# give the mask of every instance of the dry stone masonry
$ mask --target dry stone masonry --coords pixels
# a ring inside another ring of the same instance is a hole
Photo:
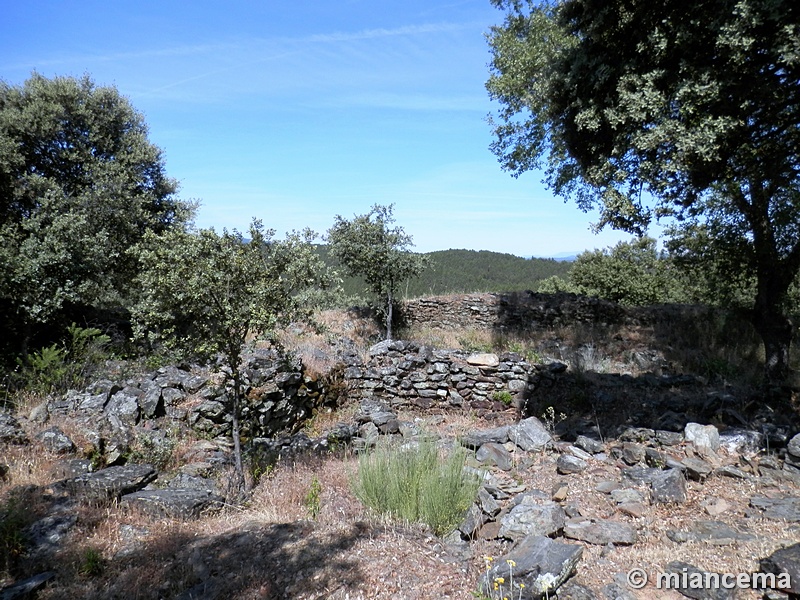
[[[483,413],[509,408],[501,399],[522,401],[534,389],[537,369],[516,353],[492,354],[472,354],[454,350],[438,350],[417,343],[397,340],[381,342],[370,349],[370,359],[363,365],[354,358],[343,374],[353,396],[386,400],[392,407],[413,406],[424,409],[435,407],[472,409]]]

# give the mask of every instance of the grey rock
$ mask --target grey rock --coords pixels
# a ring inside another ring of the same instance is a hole
[[[602,589],[603,596],[608,600],[638,600],[638,597],[632,592],[616,582],[605,585]]]
[[[602,442],[580,434],[576,439],[574,443],[575,446],[591,454],[596,454],[604,451],[605,447]]]
[[[772,573],[776,575],[776,584],[781,584],[780,575],[786,573],[789,577],[789,588],[778,585],[781,591],[793,594],[800,594],[800,544],[794,544],[794,545],[778,550],[768,557],[761,559],[760,564],[760,571],[764,573]]]
[[[493,583],[499,576],[510,582],[513,570],[513,582],[525,584],[526,592],[533,598],[541,597],[546,593],[553,597],[556,591],[575,571],[582,555],[583,550],[581,546],[559,542],[543,536],[528,536],[515,546],[512,551],[497,560],[495,564],[481,579],[481,587],[484,593],[489,594],[493,593]]]
[[[705,480],[710,475],[713,470],[713,467],[705,461],[696,457],[687,457],[682,460],[681,463],[685,468],[686,473],[689,478],[694,480],[701,481]]]
[[[207,512],[221,508],[223,502],[223,498],[209,491],[198,489],[162,489],[158,490],[143,490],[123,495],[121,501],[123,505],[139,508],[144,512],[153,516],[166,517],[173,517],[187,519],[197,518]]]
[[[800,460],[800,432],[790,439],[787,445],[787,450],[789,454]]]
[[[688,423],[685,427],[684,432],[684,436],[687,442],[691,442],[696,449],[701,452],[717,452],[720,448],[720,437],[718,429],[712,425],[701,425],[697,423]]]
[[[623,478],[637,484],[643,484],[650,483],[662,475],[665,471],[657,468],[641,467],[632,467],[630,468],[622,469],[622,474]]]
[[[770,498],[762,496],[753,496],[750,501],[750,505],[763,511],[763,516],[770,519],[777,520],[782,520],[792,522],[800,522],[800,498],[791,496],[787,496],[779,498]]]
[[[738,542],[745,542],[752,541],[756,539],[754,535],[742,532],[735,529],[722,522],[716,521],[697,521],[688,531],[670,530],[667,531],[667,536],[673,541],[677,543],[683,543],[692,541],[697,542],[705,542],[712,545],[721,546],[731,545]]]
[[[723,432],[719,433],[720,447],[726,450],[728,453],[749,456],[753,456],[759,453],[764,445],[765,441],[764,434],[756,431],[741,429],[730,429]]]
[[[536,536],[543,535],[548,536],[563,530],[566,518],[564,510],[559,504],[549,500],[543,502],[534,496],[525,498],[501,518],[500,536],[510,539],[518,540],[531,535]]]
[[[639,538],[635,528],[627,524],[619,522],[599,520],[595,521],[585,520],[569,520],[564,527],[564,537],[574,539],[597,545],[605,545],[609,544],[620,545],[634,545]]]
[[[552,444],[553,440],[552,436],[543,424],[536,417],[529,417],[512,426],[509,431],[508,439],[524,450],[530,452],[538,452],[545,449]]]
[[[716,475],[734,478],[739,479],[748,479],[752,476],[738,468],[731,465],[726,465],[718,468],[714,470],[714,474]]]
[[[162,390],[158,386],[151,384],[151,387],[147,389],[139,400],[139,404],[143,418],[153,418],[164,410],[162,399]]]
[[[494,368],[498,366],[500,361],[497,355],[492,353],[476,353],[470,355],[466,358],[466,362],[471,365],[479,367],[483,367]]]
[[[74,451],[76,447],[72,440],[57,426],[53,426],[37,434],[36,438],[47,451],[57,454],[68,454]]]
[[[47,422],[49,418],[49,403],[46,401],[44,401],[35,406],[30,412],[28,416],[28,421],[35,423],[42,424]]]
[[[476,453],[476,459],[483,464],[496,465],[500,470],[507,471],[512,468],[512,459],[510,454],[503,445],[496,443],[485,443],[480,447]]]
[[[713,581],[714,574],[703,571],[692,565],[681,561],[672,561],[666,565],[665,570],[667,574],[674,573],[677,577],[673,576],[669,581],[669,587],[676,590],[685,596],[697,600],[731,600],[736,597],[737,589],[715,588],[711,586],[706,586],[705,582],[707,578]],[[684,582],[688,584],[683,586]]]
[[[478,501],[482,511],[491,518],[495,517],[500,512],[501,508],[500,505],[492,494],[483,485],[478,492]]]
[[[486,518],[483,512],[479,506],[473,503],[467,510],[461,523],[457,528],[465,538],[471,539],[474,538],[478,531],[486,521]]]
[[[676,469],[672,469],[660,473],[651,479],[652,497],[653,503],[684,503],[688,500],[686,485],[686,481],[682,473]]]
[[[510,427],[506,425],[500,427],[482,430],[478,430],[464,434],[459,441],[463,446],[475,449],[486,443],[494,443],[503,444],[509,440],[509,433]]]
[[[661,446],[673,446],[681,444],[684,440],[684,436],[682,432],[678,432],[662,430],[657,430],[655,433],[655,439]]]
[[[574,580],[569,580],[560,587],[558,589],[557,596],[559,600],[600,600],[594,590],[584,585],[576,583]]]
[[[4,410],[0,410],[0,442],[4,443],[19,444],[24,444],[28,442],[27,435],[16,418],[9,412]]]
[[[106,411],[110,417],[117,417],[124,425],[134,425],[139,421],[140,415],[139,399],[144,395],[140,389],[129,386],[112,395],[105,408]]]
[[[173,387],[166,387],[161,390],[161,397],[165,406],[176,406],[184,400],[187,396],[186,392]]]
[[[368,348],[370,357],[382,356],[389,353],[393,340],[384,340]]]
[[[670,462],[672,460],[670,456],[653,448],[645,448],[645,463],[649,466],[655,468],[664,469]]]
[[[62,541],[70,532],[77,522],[78,518],[74,512],[65,512],[63,506],[62,509],[35,522],[26,529],[26,534],[30,547],[29,552],[34,555],[50,554],[60,549]]]
[[[623,442],[636,442],[643,443],[651,441],[655,436],[655,431],[652,429],[640,427],[629,427],[622,432],[618,437],[619,440]]]
[[[588,463],[584,460],[568,454],[561,454],[558,459],[556,465],[558,473],[563,474],[574,474],[583,472],[589,467]]]
[[[635,465],[641,462],[645,459],[645,447],[640,444],[633,442],[625,442],[622,448],[621,457],[624,462],[630,465]]]
[[[69,492],[82,497],[113,498],[138,491],[154,480],[158,474],[152,466],[140,464],[131,464],[122,466],[112,466],[93,473],[89,473],[64,481],[63,485]]]
[[[49,571],[32,576],[11,586],[3,588],[0,592],[0,600],[16,600],[20,599],[33,598],[35,592],[43,587],[51,580],[57,576],[57,572]]]
[[[646,500],[642,493],[637,490],[630,488],[624,488],[620,489],[611,490],[611,496],[613,500],[619,504],[626,503],[646,503]]]

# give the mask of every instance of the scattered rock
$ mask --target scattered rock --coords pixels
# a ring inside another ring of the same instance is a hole
[[[604,451],[605,447],[602,442],[580,434],[576,439],[574,443],[575,446],[591,454],[596,454]]]
[[[56,577],[56,572],[48,571],[28,578],[9,587],[3,588],[0,592],[0,600],[14,600],[33,597],[33,593],[45,586],[47,582]]]
[[[509,511],[501,520],[500,536],[510,539],[518,540],[531,535],[538,536],[542,535],[547,536],[555,534],[563,529],[566,518],[564,510],[558,503],[548,500],[543,502],[535,496],[526,496],[523,500]]]
[[[505,426],[489,429],[473,431],[463,435],[459,440],[461,444],[468,448],[477,449],[484,444],[491,443],[503,444],[509,440],[509,432],[510,426]]]
[[[27,436],[18,421],[11,413],[4,410],[0,410],[0,443],[21,444],[26,444],[28,440]]]
[[[476,454],[476,459],[483,464],[492,465],[496,465],[500,470],[507,471],[512,468],[512,458],[510,453],[501,444],[489,442],[481,445]]]
[[[686,481],[682,473],[676,469],[670,469],[670,470],[658,473],[651,478],[652,499],[653,503],[684,503],[688,500],[686,485]]]
[[[756,539],[754,535],[741,532],[719,521],[698,521],[687,531],[668,530],[667,535],[671,540],[677,543],[694,542],[705,542],[711,545],[720,546],[726,546],[738,542],[748,542]]]
[[[753,496],[750,501],[750,505],[763,511],[763,516],[770,519],[777,520],[782,520],[792,522],[800,522],[800,498],[791,496],[787,496],[778,498],[770,498],[763,496]]]
[[[684,430],[684,436],[687,442],[691,442],[695,449],[701,452],[709,452],[716,453],[720,447],[720,437],[718,429],[712,425],[708,425],[704,426],[697,423],[688,423]]]
[[[53,426],[37,434],[36,438],[47,451],[57,454],[69,454],[75,450],[75,445],[71,439],[57,426]]]
[[[507,582],[511,581],[512,569],[514,582],[523,584],[533,598],[542,596],[546,593],[552,595],[575,571],[582,555],[583,550],[581,546],[562,543],[543,536],[528,536],[515,546],[511,552],[497,560],[495,565],[483,576],[481,586],[485,594],[493,593],[493,584],[498,578],[502,578]]]
[[[558,459],[556,465],[558,473],[563,474],[576,474],[585,471],[589,466],[586,461],[568,454],[561,454]]]
[[[143,488],[156,478],[157,474],[153,466],[140,464],[130,464],[122,466],[112,466],[93,473],[89,473],[64,481],[63,484],[68,491],[80,497],[112,498],[135,492]]]
[[[143,490],[123,495],[122,504],[132,507],[136,507],[144,512],[153,516],[163,517],[190,519],[196,518],[212,510],[218,509],[222,506],[223,498],[209,491],[197,489],[164,489],[162,490]]]
[[[778,550],[768,557],[760,560],[760,570],[764,573],[772,573],[776,575],[776,583],[781,584],[781,574],[788,575],[788,580],[784,583],[789,584],[788,588],[782,585],[778,585],[779,589],[784,592],[794,594],[800,594],[800,544],[794,544],[794,545]]]
[[[530,452],[539,452],[552,445],[553,439],[551,434],[541,422],[535,417],[529,417],[521,421],[509,429],[508,434],[508,439],[524,450]]]
[[[620,545],[634,545],[639,538],[635,528],[627,524],[618,522],[601,520],[594,521],[588,520],[571,520],[564,525],[564,536],[573,539],[597,545],[605,545],[609,544]]]

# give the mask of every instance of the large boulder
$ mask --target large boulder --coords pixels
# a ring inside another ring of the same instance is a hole
[[[535,417],[530,417],[521,421],[509,429],[508,439],[524,450],[531,452],[538,452],[543,450],[552,445],[553,439],[550,433],[540,420]]]

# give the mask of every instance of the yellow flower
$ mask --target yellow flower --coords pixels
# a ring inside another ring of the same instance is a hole
[[[525,588],[525,584],[520,583],[519,585],[520,589],[521,589]]]
[[[511,567],[515,567],[516,565],[515,561],[514,561],[510,559],[506,560],[507,564],[511,566]]]
[[[505,580],[503,577],[499,577],[495,578],[495,580],[497,583],[502,584],[506,581]]]

